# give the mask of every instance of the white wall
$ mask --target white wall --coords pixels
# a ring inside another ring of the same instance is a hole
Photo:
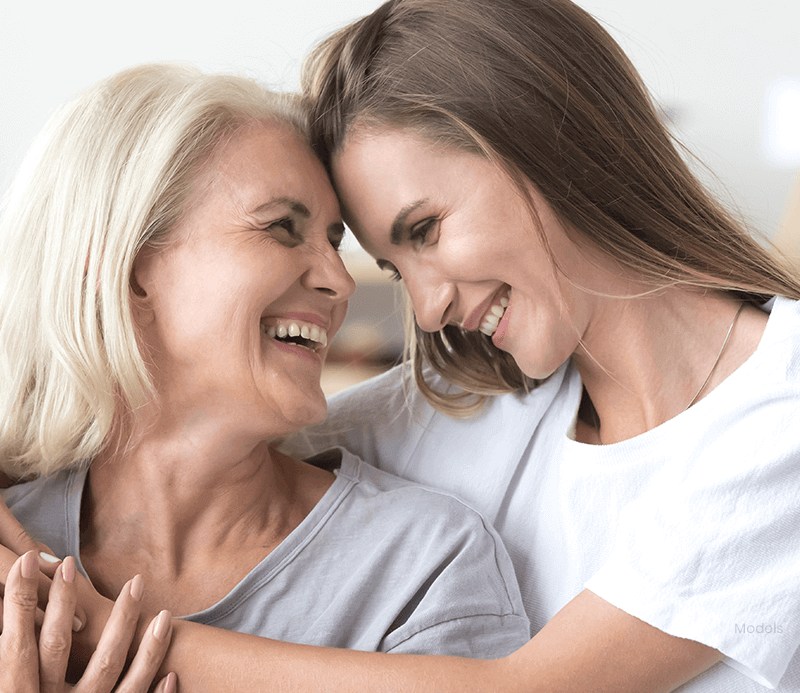
[[[296,88],[300,59],[311,45],[338,26],[379,6],[378,0],[214,0],[143,0],[125,5],[96,0],[42,0],[34,2],[3,0],[0,16],[0,193],[6,189],[31,141],[54,108],[77,91],[109,73],[139,62],[155,60],[186,60],[207,69],[247,72],[278,88]],[[579,0],[582,5],[602,18],[630,54],[661,102],[675,109],[680,133],[711,166],[743,211],[770,235],[779,220],[798,162],[780,166],[768,162],[763,147],[765,110],[770,86],[781,77],[800,78],[800,3],[796,0],[672,0],[669,4],[635,0]]]

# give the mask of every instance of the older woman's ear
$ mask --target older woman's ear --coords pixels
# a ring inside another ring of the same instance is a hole
[[[139,252],[134,261],[130,279],[131,303],[134,318],[139,325],[147,325],[152,323],[155,318],[151,301],[150,282],[153,260],[156,253],[150,248],[145,247]]]

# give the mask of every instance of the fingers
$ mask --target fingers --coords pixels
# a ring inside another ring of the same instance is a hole
[[[0,583],[5,584],[10,571],[18,557],[15,553],[4,546],[0,545]],[[38,560],[38,551],[32,551],[34,564],[37,564],[38,590],[39,602],[43,608],[46,605],[51,581],[48,577],[39,573],[38,569],[41,564]],[[38,622],[41,623],[41,611]]]
[[[143,581],[138,575],[124,585],[115,603],[95,651],[92,655],[86,670],[75,688],[78,693],[105,693],[112,690],[126,662],[127,655],[135,632],[139,616],[143,591]]]
[[[22,526],[13,515],[4,502],[0,498],[0,543],[18,555],[21,555],[29,551],[40,551],[43,547],[39,545],[30,537]]]
[[[115,693],[147,693],[166,653],[170,640],[172,630],[171,613],[165,610],[153,619],[144,636],[130,668]],[[173,693],[176,689],[176,678],[173,673],[161,680],[156,690],[165,693]]]
[[[171,673],[159,682],[158,686],[155,688],[154,693],[177,693],[177,678],[175,673]]]
[[[72,639],[74,612],[77,599],[77,592],[75,583],[76,567],[74,558],[68,557],[56,571],[50,591],[48,604],[45,613],[39,639],[39,664],[41,693],[57,693],[62,690],[66,674]]]
[[[4,626],[3,633],[0,637],[0,676],[4,690],[13,690],[21,693],[29,691],[38,691],[38,651],[35,632],[35,614],[37,606],[38,563],[35,552],[28,552],[16,561],[9,572],[4,599]]]

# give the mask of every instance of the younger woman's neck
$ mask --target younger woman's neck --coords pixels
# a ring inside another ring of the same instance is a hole
[[[652,295],[630,299],[606,299],[598,302],[598,309],[583,337],[581,346],[573,356],[593,407],[583,407],[583,412],[595,410],[597,419],[585,418],[578,425],[578,439],[587,443],[607,444],[629,439],[652,429],[673,418],[704,397],[732,373],[755,351],[766,324],[766,316],[755,307],[745,306],[740,313],[741,302],[723,294],[674,288]]]

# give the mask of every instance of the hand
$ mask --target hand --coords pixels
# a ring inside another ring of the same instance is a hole
[[[72,626],[77,595],[75,562],[70,556],[55,571],[38,643],[35,631],[35,614],[38,602],[37,588],[39,575],[37,553],[30,551],[16,561],[9,572],[3,607],[3,631],[0,637],[0,693],[61,693],[65,691],[80,693],[146,693],[165,655],[171,635],[171,615],[163,610],[150,624],[126,674],[118,683],[138,621],[142,592],[141,578],[137,576],[123,587],[84,674],[73,687],[65,682],[72,636]],[[175,693],[177,679],[171,674],[161,680],[155,690],[159,693]]]
[[[18,557],[29,551],[36,551],[39,555],[39,567],[46,575],[39,575],[39,599],[41,610],[45,607],[50,586],[50,581],[47,576],[52,576],[58,565],[58,560],[51,556],[52,551],[45,545],[34,541],[16,519],[0,497],[0,584],[5,584],[9,570]],[[82,624],[86,622],[87,616],[80,604],[76,609],[77,620]],[[37,624],[41,626],[42,610],[37,612]],[[42,556],[50,556],[49,560]],[[0,600],[0,609],[3,604]]]

